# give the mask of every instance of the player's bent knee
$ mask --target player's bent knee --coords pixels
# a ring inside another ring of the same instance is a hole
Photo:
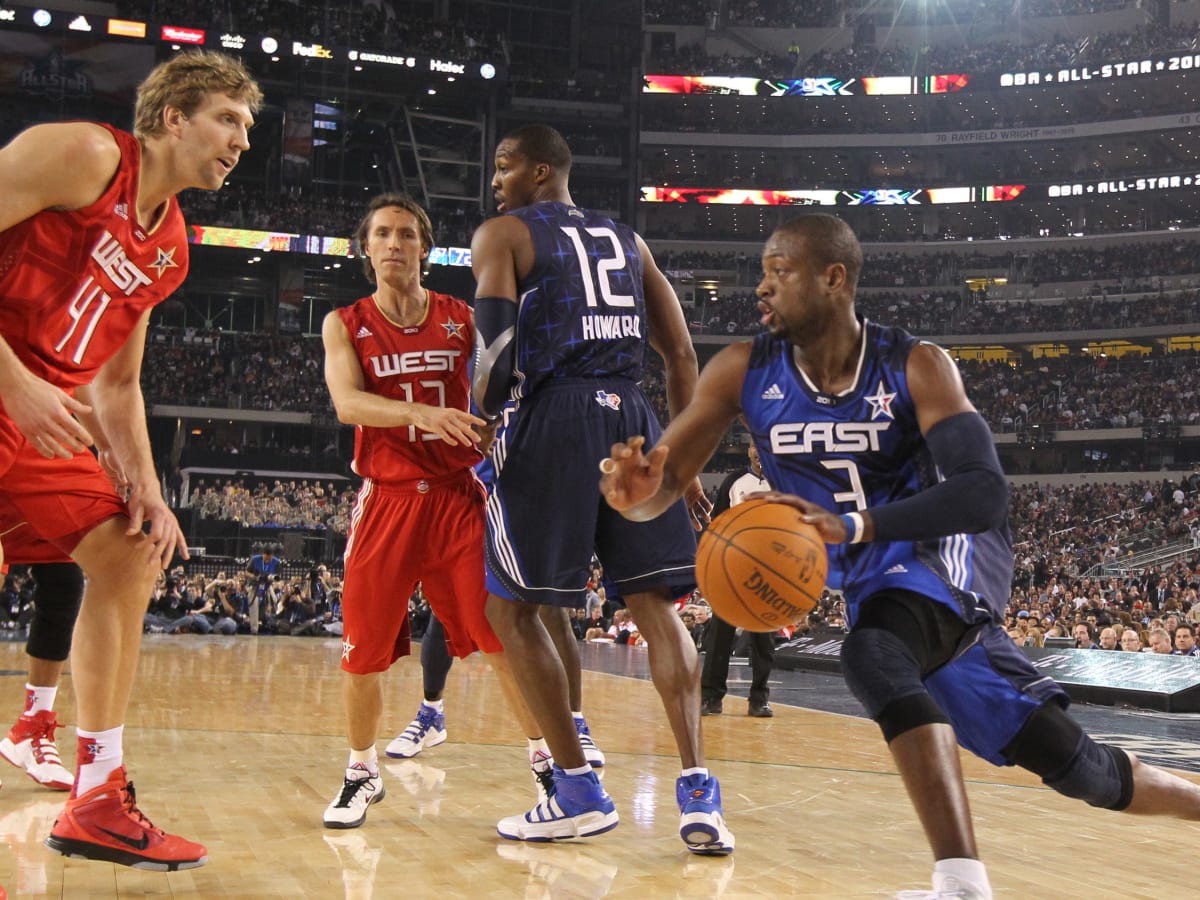
[[[919,665],[906,644],[891,632],[878,628],[861,628],[851,632],[842,644],[841,657],[843,673],[848,686],[873,720],[878,724],[888,742],[908,731],[924,725],[948,723],[946,716],[926,690],[921,680]]]
[[[1131,758],[1118,747],[1096,742],[1057,704],[1050,702],[1038,708],[1030,717],[1023,728],[1004,751],[1006,757],[1014,763],[1040,776],[1046,786],[1065,796],[1082,800],[1095,807],[1119,811],[1125,809],[1132,801],[1134,781]]]

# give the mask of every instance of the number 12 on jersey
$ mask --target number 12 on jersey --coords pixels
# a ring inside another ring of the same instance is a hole
[[[625,253],[614,230],[605,226],[582,228],[574,226],[560,226],[572,243],[579,262],[587,305],[592,308],[597,307],[597,291],[606,306],[628,308],[636,305],[634,295],[614,293],[611,283],[611,273],[625,268],[627,264]],[[594,257],[585,245],[582,232],[611,244],[611,255],[607,252],[609,248],[602,248],[605,252]]]

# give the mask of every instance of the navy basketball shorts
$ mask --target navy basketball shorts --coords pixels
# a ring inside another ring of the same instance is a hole
[[[653,410],[637,383],[627,379],[554,379],[517,404],[491,451],[495,477],[487,504],[487,589],[500,597],[539,604],[581,608],[593,550],[623,596],[663,587],[676,597],[694,588],[695,537],[682,499],[654,521],[634,523],[608,507],[599,490],[599,462],[610,454],[612,444],[642,434],[651,447],[662,434]]]
[[[1051,677],[1041,673],[998,625],[986,623],[968,649],[928,676],[923,683],[949,719],[961,746],[997,766],[1012,765],[1002,751],[1014,738],[1034,711],[1048,700],[1054,700],[1064,708],[1070,703],[1066,693]]]

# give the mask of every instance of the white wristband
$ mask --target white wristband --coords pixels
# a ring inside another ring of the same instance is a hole
[[[864,523],[862,514],[856,511],[844,514],[840,517],[846,525],[847,529],[847,536],[846,543],[853,544],[862,543],[864,535]]]

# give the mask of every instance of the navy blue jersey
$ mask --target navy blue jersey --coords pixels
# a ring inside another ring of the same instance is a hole
[[[776,489],[797,495],[840,514],[903,500],[942,479],[921,434],[906,377],[907,360],[918,339],[899,329],[864,322],[865,339],[856,377],[851,388],[835,396],[819,392],[797,366],[789,343],[768,333],[755,338],[742,393],[742,405],[761,456],[766,477]],[[917,542],[877,542],[829,546],[829,587],[842,589],[846,595],[849,624],[854,624],[860,602],[883,589],[900,588],[920,593],[950,607],[968,622],[999,621],[1011,590],[1012,544],[1007,525],[978,534],[961,534]]]
[[[643,289],[643,266],[633,230],[605,216],[558,202],[542,202],[506,213],[524,220],[530,231],[536,258],[529,274],[519,281],[516,347],[516,382],[511,397],[526,397],[546,378],[640,378],[648,334]]]

